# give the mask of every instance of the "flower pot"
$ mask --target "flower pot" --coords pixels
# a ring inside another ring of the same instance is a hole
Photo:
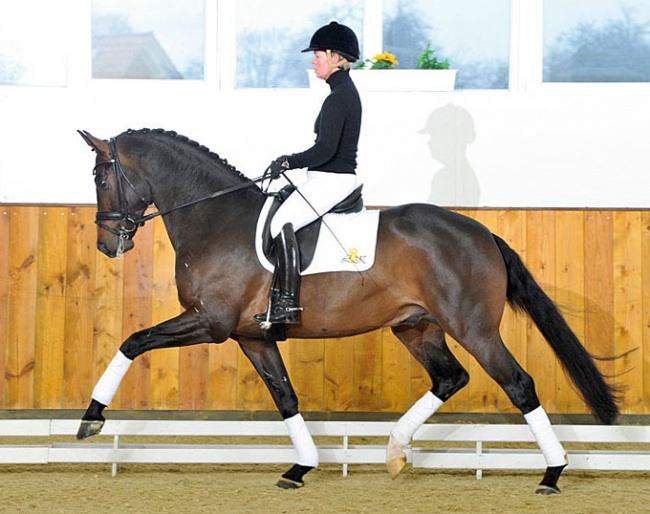
[[[403,92],[414,91],[453,91],[455,87],[455,81],[457,70],[425,70],[409,69],[367,70],[352,69],[350,73],[359,91],[363,92],[378,91],[399,91]],[[317,78],[312,70],[307,70],[311,88],[323,89],[327,86],[323,80]]]
[[[415,69],[365,70],[358,70],[352,69],[350,75],[360,91],[454,91],[457,70],[421,70]]]

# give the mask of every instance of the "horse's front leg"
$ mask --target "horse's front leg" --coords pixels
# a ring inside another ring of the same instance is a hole
[[[106,406],[110,404],[121,382],[134,359],[138,356],[153,349],[189,346],[196,344],[213,341],[213,337],[203,316],[193,310],[189,310],[176,317],[160,324],[133,334],[124,341],[93,390],[91,403],[83,417],[77,435],[77,439],[84,439],[99,433],[104,423],[105,419],[102,413]]]
[[[296,463],[290,470],[283,474],[277,485],[283,489],[298,488],[304,485],[303,478],[306,473],[318,466],[319,461],[317,449],[302,416],[299,412],[297,396],[290,381],[287,371],[276,343],[254,339],[239,339],[239,343],[244,353],[249,359],[267,386],[280,413],[285,422],[290,436],[297,453]]]

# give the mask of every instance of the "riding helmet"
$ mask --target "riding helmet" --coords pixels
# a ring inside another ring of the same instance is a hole
[[[331,50],[339,54],[345,58],[350,62],[354,62],[358,60],[360,56],[359,44],[357,37],[352,29],[334,21],[318,29],[312,37],[309,46],[301,52],[321,50]]]

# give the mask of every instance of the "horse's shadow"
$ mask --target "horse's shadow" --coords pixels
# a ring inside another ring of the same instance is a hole
[[[473,118],[467,110],[454,104],[449,103],[432,112],[420,133],[429,136],[429,147],[431,155],[443,165],[433,176],[428,202],[438,205],[464,207],[478,206],[480,198],[480,185],[472,167],[467,157],[467,146],[476,140],[476,133]]]

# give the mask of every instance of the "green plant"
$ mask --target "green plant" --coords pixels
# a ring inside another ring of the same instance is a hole
[[[358,69],[391,69],[398,64],[398,62],[393,54],[388,52],[384,52],[376,55],[371,59],[366,59],[358,64],[356,67]]]
[[[428,40],[426,48],[419,57],[417,62],[416,69],[450,69],[450,64],[447,58],[443,61],[439,61],[435,55],[435,51],[431,47],[431,41]]]

